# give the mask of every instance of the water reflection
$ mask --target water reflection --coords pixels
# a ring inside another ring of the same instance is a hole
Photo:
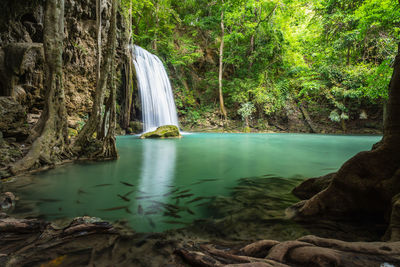
[[[176,142],[173,140],[144,140],[142,156],[143,158],[142,166],[140,174],[139,187],[140,191],[159,196],[165,194],[168,189],[168,185],[173,184],[173,179],[175,174],[176,154]]]

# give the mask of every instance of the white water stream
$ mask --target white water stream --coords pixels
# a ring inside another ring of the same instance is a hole
[[[142,106],[142,115],[144,132],[154,131],[157,127],[165,125],[174,125],[178,127],[178,119],[171,86],[168,76],[161,60],[156,56],[150,53],[144,49],[135,45],[132,51],[133,55],[133,61],[136,71]]]

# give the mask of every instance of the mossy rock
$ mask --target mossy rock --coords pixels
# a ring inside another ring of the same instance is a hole
[[[78,131],[77,130],[72,128],[68,128],[68,134],[69,138],[74,137],[76,137],[78,135]]]
[[[166,126],[161,126],[159,127],[154,131],[142,134],[140,138],[142,139],[149,138],[180,138],[181,136],[178,127],[173,125],[164,125]]]

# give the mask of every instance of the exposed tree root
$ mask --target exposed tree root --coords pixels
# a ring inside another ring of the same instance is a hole
[[[238,251],[232,250],[218,250],[204,245],[199,247],[195,246],[179,249],[175,252],[182,257],[185,261],[194,266],[271,266],[276,267],[299,266],[378,266],[386,262],[395,265],[400,263],[400,242],[384,243],[386,242],[346,242],[337,240],[321,238],[314,236],[306,236],[297,240],[281,242],[270,240],[263,240],[247,245]],[[235,253],[243,253],[265,255],[258,258],[247,256],[236,255]],[[261,250],[266,250],[261,254]]]
[[[46,1],[44,20],[45,27],[44,36],[45,70],[45,87],[46,91],[45,106],[40,119],[33,132],[30,139],[34,141],[27,155],[10,168],[10,172],[15,175],[28,170],[35,166],[43,163],[48,164],[52,164],[58,161],[68,153],[67,144],[68,146],[65,100],[62,78],[62,58],[64,31],[64,0],[53,0],[51,1]]]
[[[358,267],[373,266],[381,266],[385,263],[400,266],[400,242],[348,242],[311,236],[305,236],[296,240],[282,242],[271,240],[263,240],[238,248],[236,243],[230,243],[226,242],[224,246],[207,243],[196,244],[192,241],[183,241],[180,235],[178,239],[164,234],[136,234],[129,229],[113,225],[93,217],[80,217],[63,227],[37,220],[5,218],[0,219],[0,266],[34,266],[49,263],[56,260],[62,260],[61,266],[132,266],[188,266],[202,266],[207,267],[230,266],[276,267],[301,266],[354,266]]]
[[[390,217],[390,226],[386,235],[386,239],[395,240],[400,240],[399,228],[400,222],[400,218],[398,209],[399,204],[395,198],[400,192],[400,78],[400,44],[399,51],[394,64],[394,70],[389,89],[389,98],[388,102],[384,128],[384,136],[381,142],[373,147],[373,150],[359,153],[344,164],[336,174],[332,176],[332,181],[326,189],[318,193],[309,199],[294,206],[291,210],[296,212],[292,213],[296,219],[309,221],[326,218],[334,220],[369,218],[370,219],[384,221],[388,222]],[[312,187],[312,183],[307,187]]]

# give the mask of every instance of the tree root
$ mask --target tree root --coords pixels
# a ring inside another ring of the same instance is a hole
[[[337,240],[321,238],[314,236],[306,236],[294,241],[290,241],[280,242],[272,240],[263,240],[248,245],[238,250],[220,250],[207,245],[198,246],[194,245],[176,250],[176,253],[180,256],[188,263],[194,266],[205,266],[209,267],[216,266],[271,266],[276,267],[301,266],[379,266],[385,262],[397,266],[400,262],[400,242],[394,242],[390,243],[382,242],[346,242]],[[242,255],[254,255],[255,257]]]

